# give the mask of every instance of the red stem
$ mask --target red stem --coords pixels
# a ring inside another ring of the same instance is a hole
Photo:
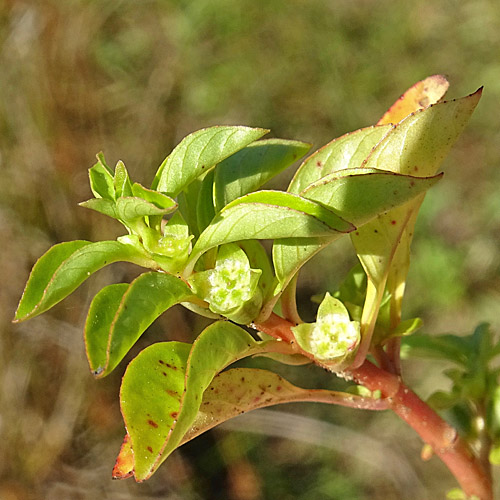
[[[416,431],[426,444],[430,445],[437,456],[445,463],[464,491],[467,496],[475,496],[482,500],[493,500],[492,485],[490,476],[481,463],[478,457],[474,455],[465,441],[460,437],[455,429],[446,422],[401,381],[400,377],[376,366],[369,361],[365,361],[360,367],[349,371],[349,375],[358,383],[373,391],[380,390],[383,397],[388,399],[390,408]],[[264,323],[254,325],[257,329],[274,337],[288,342],[296,346],[297,352],[312,358],[310,354],[305,352],[298,346],[290,329],[293,324],[273,314]]]

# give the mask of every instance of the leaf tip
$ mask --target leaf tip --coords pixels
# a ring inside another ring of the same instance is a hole
[[[134,475],[134,459],[129,435],[126,434],[119,453],[112,471],[112,479],[125,479]]]
[[[102,378],[106,375],[105,371],[105,367],[100,366],[95,369],[92,369],[91,367],[91,372],[94,377],[98,379],[98,378]]]

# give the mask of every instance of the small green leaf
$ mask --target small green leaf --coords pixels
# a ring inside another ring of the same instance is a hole
[[[173,305],[187,300],[193,296],[192,290],[181,280],[169,274],[156,272],[150,272],[141,275],[129,284],[116,284],[105,287],[93,298],[87,318],[85,328],[85,338],[87,355],[92,372],[99,377],[103,377],[109,374],[118,364],[152,322]]]
[[[274,271],[268,255],[261,242],[257,240],[245,240],[238,242],[238,244],[246,254],[249,260],[251,269],[260,269],[262,272],[259,282],[259,287],[262,291],[263,296],[265,297],[271,293],[274,279]]]
[[[257,342],[245,331],[232,323],[219,321],[206,328],[194,343],[187,361],[186,345],[172,342],[155,344],[142,351],[130,364],[123,378],[121,393],[121,407],[134,452],[135,466],[135,476],[138,481],[148,479],[170,453],[178,447],[187,431],[191,428],[202,402],[203,393],[213,380],[214,376],[230,364],[241,358],[266,351],[291,352],[290,346],[278,341]]]
[[[164,161],[160,167],[153,184],[153,188],[175,197],[195,179],[212,168],[217,164],[261,137],[269,131],[265,129],[229,126],[220,126],[200,130],[189,135],[185,138],[180,143]]]
[[[200,236],[194,248],[190,259],[191,263],[190,269],[201,255],[211,248],[226,243],[249,239],[268,239],[302,237],[334,236],[352,231],[354,227],[327,209],[316,203],[293,194],[274,191],[262,191],[244,196],[226,206]]]
[[[101,152],[97,155],[98,161],[94,166],[89,169],[89,176],[91,189],[95,197],[114,201],[115,197],[115,192],[113,174],[107,165]]]
[[[116,201],[104,198],[93,198],[86,201],[79,203],[80,206],[93,210],[108,216],[115,219],[119,218],[116,212]]]
[[[234,200],[242,196],[258,189],[268,181],[309,151],[311,145],[302,142],[278,139],[268,139],[254,142],[220,163],[215,170],[214,197],[217,212]]]
[[[169,209],[170,212],[175,210],[177,206],[176,202],[170,197],[163,193],[153,190],[146,188],[137,182],[132,185],[132,192],[135,197],[141,198],[153,204],[157,207],[161,209]]]
[[[463,338],[453,335],[438,335],[434,336],[419,334],[403,338],[402,341],[402,352],[406,355],[417,356],[441,359],[446,359],[457,363],[463,366],[467,365],[468,359],[471,354],[467,340]]]
[[[461,99],[439,103],[413,113],[394,127],[374,149],[363,165],[364,168],[378,168],[406,175],[413,175],[421,177],[434,175],[445,157],[464,128],[479,100],[481,92],[479,91],[472,95]],[[417,198],[411,204],[392,210],[365,225],[351,236],[358,255],[371,281],[378,287],[385,286],[391,264],[399,244],[405,251],[397,256],[397,276],[391,281],[394,289],[403,284],[406,277],[409,260],[408,253],[413,233],[413,228],[422,198]]]
[[[360,167],[362,163],[370,153],[374,147],[393,127],[392,125],[384,125],[380,126],[374,126],[354,131],[334,140],[307,158],[302,164],[297,171],[289,186],[288,191],[297,194],[302,192],[309,185],[327,175],[340,170]]]
[[[344,235],[344,233],[337,233],[325,237],[277,239],[273,244],[272,253],[273,262],[277,278],[280,285],[275,291],[278,291],[285,288],[294,276],[304,264],[327,245]]]
[[[116,199],[123,197],[130,197],[133,195],[132,186],[128,172],[123,162],[119,161],[116,166],[115,169],[114,185],[116,194]]]
[[[120,197],[116,202],[116,212],[120,220],[127,222],[137,220],[146,216],[161,216],[170,213],[176,209],[176,204],[166,208],[160,208],[155,204],[138,197]]]
[[[47,251],[37,262],[33,268],[15,316],[15,321],[21,321],[35,316],[49,309],[71,293],[93,273],[105,266],[114,262],[121,261],[131,262],[146,267],[152,266],[156,267],[155,263],[147,258],[136,247],[115,241],[105,241],[93,243],[86,241],[73,241],[56,245]]]

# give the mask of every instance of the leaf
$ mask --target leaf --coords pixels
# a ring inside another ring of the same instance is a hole
[[[197,229],[201,232],[209,225],[215,215],[213,196],[214,176],[214,170],[211,170],[202,180],[196,202],[196,211]]]
[[[126,221],[127,222],[136,220],[146,216],[162,216],[175,210],[178,206],[174,203],[172,206],[165,208],[160,208],[155,204],[138,197],[120,197],[116,202],[116,212],[120,220]]]
[[[141,275],[129,284],[113,284],[102,289],[94,298],[90,307],[85,326],[85,342],[90,367],[95,376],[102,377],[108,375],[118,364],[152,322],[173,305],[186,301],[194,295],[189,287],[180,279],[169,274],[157,272],[150,272]]]
[[[442,175],[425,178],[401,175],[377,169],[346,169],[328,175],[307,187],[301,194],[304,197],[320,203],[336,213],[341,217],[359,227],[380,214],[398,206],[414,198],[428,189],[440,179]]]
[[[214,195],[216,211],[219,212],[225,205],[242,196],[258,189],[268,181],[309,151],[311,145],[302,142],[278,139],[268,139],[254,142],[220,163],[215,170]]]
[[[424,108],[437,102],[444,96],[450,84],[443,75],[433,75],[415,84],[404,93],[391,107],[378,122],[378,125],[387,124],[391,123],[396,124],[412,113],[420,109]]]
[[[481,96],[482,88],[475,93],[463,98],[449,101],[441,102],[415,112],[394,127],[384,138],[371,153],[363,164],[363,168],[378,168],[408,175],[429,176],[434,175],[443,160],[465,127]]]
[[[104,198],[93,198],[86,201],[78,203],[80,207],[81,206],[93,210],[108,216],[115,219],[118,219],[118,216],[116,212],[116,201]]]
[[[303,389],[292,384],[277,374],[266,370],[246,368],[234,368],[218,374],[204,393],[201,406],[190,428],[184,436],[180,444],[181,445],[214,427],[238,415],[257,409],[279,404],[303,401],[330,403],[348,406],[363,405],[370,399],[338,392],[318,389]]]
[[[467,366],[468,358],[470,354],[469,342],[464,338],[449,334],[432,336],[420,334],[416,334],[402,339],[402,352],[406,355],[417,356],[441,359],[445,359],[457,363],[462,366]]]
[[[269,130],[257,128],[226,126],[220,126],[200,130],[189,135],[185,138],[180,143],[164,161],[160,167],[153,184],[153,188],[175,197],[188,185],[195,179],[212,168],[217,164],[264,135]]]
[[[348,169],[331,174],[312,184],[303,192],[303,196],[318,202],[352,223],[358,227],[355,233],[359,231],[359,227],[380,214],[419,195],[439,180],[442,176],[437,176],[430,178],[417,178],[409,176],[400,176],[375,169]],[[273,247],[273,260],[277,277],[281,285],[278,290],[286,286],[291,279],[306,262],[327,245],[340,236],[304,239],[275,240]]]
[[[134,458],[129,436],[130,435],[126,434],[114,467],[112,473],[112,479],[124,479],[132,476],[134,467]]]
[[[275,291],[276,293],[286,287],[293,277],[305,263],[326,246],[342,236],[343,233],[329,236],[310,238],[300,238],[278,239],[274,242],[272,250],[272,255],[276,276],[280,285]]]
[[[113,175],[106,163],[103,155],[100,153],[97,155],[98,161],[94,166],[89,169],[89,176],[91,189],[95,197],[115,201],[115,192]]]
[[[244,357],[266,351],[291,352],[290,346],[278,341],[258,342],[242,329],[232,323],[219,321],[206,328],[194,343],[188,356],[189,346],[177,342],[157,343],[145,349],[131,362],[124,376],[121,391],[121,407],[134,452],[136,480],[141,481],[149,478],[170,453],[178,447],[197,415],[205,389],[210,385],[214,376],[228,365]]]
[[[247,239],[266,239],[338,235],[354,230],[353,226],[319,204],[292,194],[275,191],[259,191],[242,197],[226,206],[200,236],[191,254],[189,271],[200,256],[209,249],[222,244]]]
[[[354,131],[338,138],[332,141],[314,153],[304,161],[295,174],[289,186],[288,191],[297,194],[301,192],[310,184],[317,181],[327,175],[343,169],[360,167],[363,162],[375,146],[393,127],[392,125],[384,125],[382,126],[374,126]]]
[[[132,186],[132,192],[135,197],[141,198],[153,204],[157,207],[161,209],[168,209],[173,212],[177,206],[175,200],[165,194],[158,191],[152,190],[145,187],[138,183],[134,183]]]
[[[417,214],[424,194],[412,201],[379,216],[350,235],[359,258],[369,278],[367,299],[363,313],[362,328],[364,333],[363,344],[359,352],[359,362],[361,362],[369,347],[379,305],[386,282],[392,297],[391,316],[392,327],[396,326],[400,319],[402,298],[409,265],[409,251]],[[379,168],[407,175],[415,175],[421,177],[434,175],[446,155],[464,128],[481,95],[481,89],[475,93],[462,99],[438,103],[415,112],[396,125],[374,149],[363,165],[364,168]]]
[[[120,404],[134,457],[134,475],[138,481],[144,480],[152,474],[151,469],[160,455],[165,441],[168,437],[170,430],[177,420],[181,406],[181,400],[185,386],[185,372],[191,345],[178,342],[164,342],[154,344],[143,350],[128,366],[123,378],[120,393]]]
[[[133,195],[132,186],[128,172],[123,162],[119,161],[116,166],[115,169],[114,185],[116,193],[116,199],[123,197],[129,197]]]
[[[245,240],[238,242],[238,244],[246,254],[249,260],[251,268],[263,270],[259,282],[259,286],[262,291],[264,297],[268,295],[271,291],[274,278],[273,268],[267,253],[260,241],[256,240]]]
[[[86,241],[77,240],[56,245],[51,248],[38,260],[32,270],[15,316],[15,322],[22,321],[35,316],[49,309],[71,293],[93,273],[105,266],[114,262],[121,261],[131,262],[146,267],[152,266],[156,267],[155,263],[147,258],[133,246],[114,241],[105,241],[93,243]]]

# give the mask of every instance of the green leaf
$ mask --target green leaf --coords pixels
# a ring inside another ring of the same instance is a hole
[[[214,376],[230,364],[241,358],[266,351],[291,352],[290,347],[278,341],[257,342],[247,332],[233,324],[219,321],[206,328],[194,343],[187,360],[188,345],[174,342],[154,344],[143,351],[131,362],[124,376],[121,391],[121,407],[127,429],[130,436],[135,462],[135,476],[138,481],[148,479],[170,453],[180,445],[184,436],[192,426],[202,402],[203,393],[213,380]]]
[[[210,170],[202,179],[196,202],[196,211],[197,229],[201,232],[209,225],[215,215],[213,196],[214,176],[214,170]]]
[[[100,152],[97,156],[98,161],[94,166],[89,169],[89,176],[91,189],[95,197],[114,201],[115,197],[115,192],[113,175],[106,163],[103,156]]]
[[[175,197],[188,185],[195,179],[212,168],[217,164],[261,137],[269,131],[265,129],[229,126],[220,126],[200,130],[189,135],[185,138],[180,143],[164,161],[160,167],[153,184],[153,188]]]
[[[141,198],[153,204],[157,207],[161,209],[169,209],[170,212],[175,210],[177,207],[175,200],[163,193],[153,190],[146,188],[137,182],[132,185],[132,192],[135,197]]]
[[[220,163],[215,170],[214,197],[217,212],[221,210],[225,205],[242,196],[258,189],[268,181],[309,151],[311,145],[302,142],[278,139],[271,139],[254,142]]]
[[[472,95],[459,99],[441,102],[415,112],[396,125],[384,138],[371,153],[363,164],[364,168],[378,168],[408,175],[433,176],[465,127],[481,96],[482,88]]]
[[[202,180],[199,177],[192,182],[178,195],[177,200],[179,204],[179,210],[189,227],[190,233],[194,235],[197,239],[200,233],[198,226],[197,215],[197,207],[201,189],[202,189]]]
[[[359,227],[380,214],[396,207],[414,198],[424,192],[441,179],[442,175],[424,178],[397,174],[376,169],[357,169],[340,170],[324,177],[309,186],[300,194],[304,197],[320,203],[333,211],[343,218],[352,222],[355,226]]]
[[[93,299],[87,318],[85,328],[85,338],[87,355],[92,372],[99,377],[103,377],[109,374],[118,364],[152,322],[173,305],[189,300],[193,295],[190,289],[181,279],[165,273],[150,272],[141,275],[129,284],[113,284],[102,289]]]
[[[118,216],[116,212],[116,204],[114,200],[103,198],[93,198],[86,201],[79,203],[80,206],[93,210],[108,216],[115,219],[118,219]]]
[[[15,316],[15,321],[21,321],[35,316],[49,309],[71,293],[93,273],[107,265],[119,261],[126,261],[147,267],[151,266],[156,267],[155,263],[147,258],[136,247],[115,241],[105,241],[93,243],[86,241],[75,241],[58,244],[52,247],[38,260],[32,270]]]
[[[402,352],[406,355],[417,356],[449,360],[459,364],[466,367],[470,353],[469,343],[463,338],[453,335],[438,335],[434,336],[419,334],[403,338],[402,341]]]
[[[133,195],[132,186],[128,172],[123,162],[119,161],[116,166],[115,169],[114,185],[116,193],[116,199],[123,197],[130,197]]]
[[[251,269],[260,269],[262,272],[259,282],[259,287],[262,291],[263,296],[265,297],[271,293],[274,279],[274,275],[273,268],[267,253],[261,242],[257,240],[245,240],[238,242],[238,244],[246,254],[249,260]]]
[[[306,159],[296,172],[289,186],[288,191],[297,194],[301,192],[310,184],[329,174],[344,169],[360,167],[362,163],[370,153],[374,147],[393,127],[392,125],[383,125],[381,126],[374,126],[354,131],[332,141]]]
[[[200,236],[194,248],[190,259],[191,265],[187,267],[189,271],[198,258],[209,249],[222,244],[247,239],[268,239],[301,237],[334,236],[352,231],[354,227],[327,209],[316,203],[293,194],[274,191],[259,191],[242,197],[226,206],[213,220],[211,224]]]
[[[359,258],[369,278],[367,297],[362,318],[363,343],[360,349],[359,363],[368,350],[380,303],[386,284],[391,295],[391,321],[393,325],[397,324],[401,315],[401,306],[410,259],[410,248],[417,214],[424,195],[422,194],[411,202],[390,211],[369,222],[352,234],[351,238]],[[379,168],[402,174],[422,177],[434,175],[446,155],[464,128],[478,102],[481,94],[481,90],[472,95],[455,101],[441,102],[415,112],[397,124],[374,149],[363,164],[364,168]]]
[[[275,291],[277,292],[286,287],[293,277],[306,262],[326,246],[337,239],[344,235],[344,233],[339,233],[324,237],[278,239],[274,242],[272,250],[272,255],[276,276],[280,285]]]
[[[479,100],[481,92],[479,91],[472,95],[461,99],[439,103],[413,113],[394,127],[374,149],[363,165],[364,168],[377,168],[407,175],[415,175],[421,177],[434,175],[441,163],[464,128]],[[376,284],[385,285],[391,262],[398,244],[407,250],[412,237],[415,217],[423,198],[417,199],[404,207],[395,209],[371,222],[352,235],[352,240],[361,261],[370,279]],[[406,277],[408,261],[405,252],[398,258],[399,274],[395,287]]]
[[[137,220],[146,216],[161,216],[170,213],[176,209],[176,204],[166,208],[160,208],[155,204],[138,197],[120,197],[116,202],[116,212],[120,220],[127,222]]]
[[[312,184],[303,192],[303,196],[318,202],[352,223],[358,228],[354,233],[359,232],[359,227],[378,215],[419,195],[439,180],[442,176],[436,176],[432,178],[417,178],[409,176],[400,176],[374,169],[347,169],[329,175]],[[318,252],[342,235],[336,235],[329,237],[302,239],[275,240],[273,247],[273,260],[276,273],[280,286],[276,291],[283,289],[303,265]]]

